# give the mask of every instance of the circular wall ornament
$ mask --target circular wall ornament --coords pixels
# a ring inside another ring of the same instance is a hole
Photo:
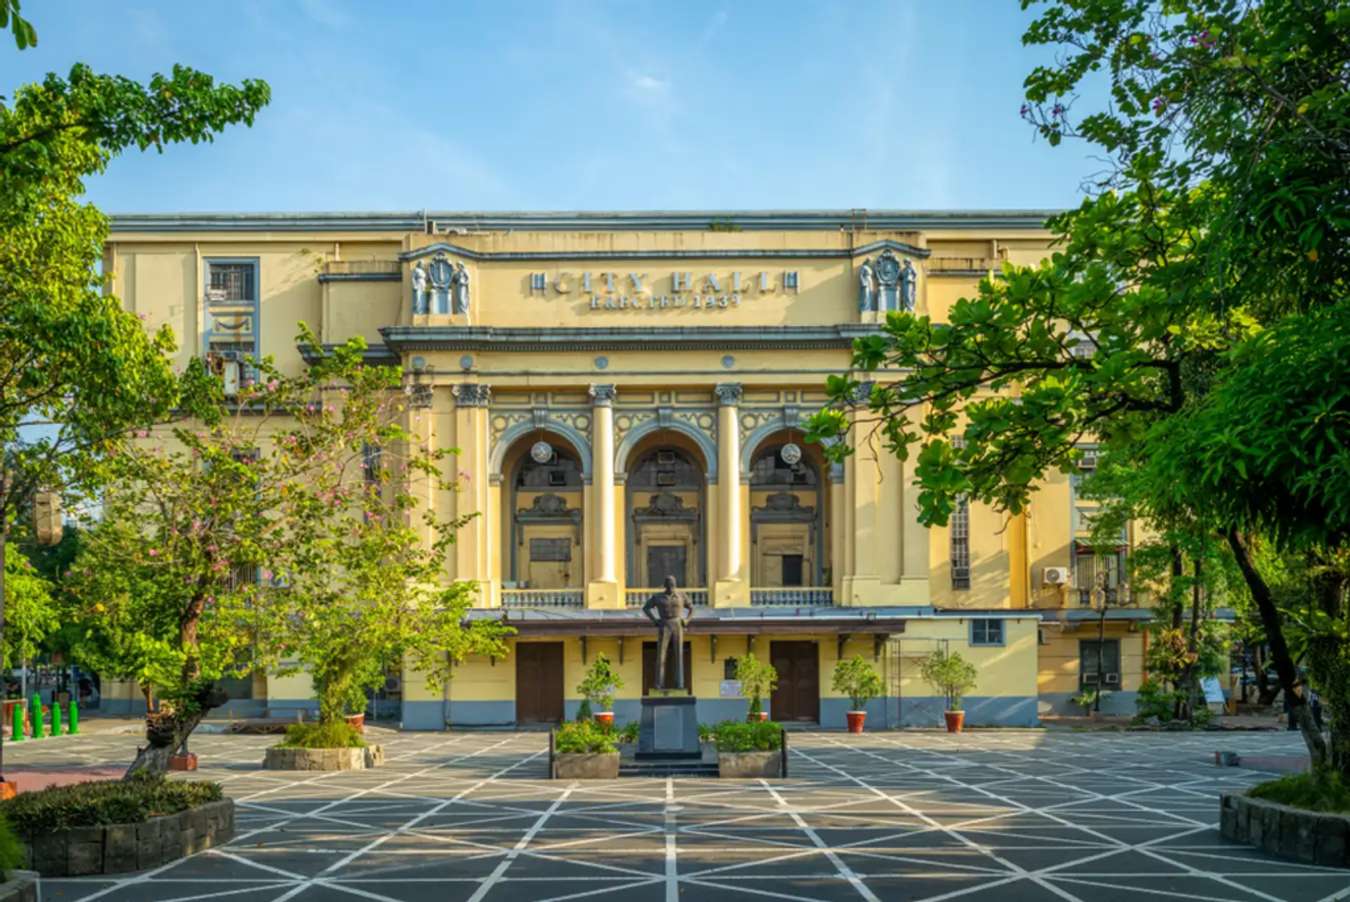
[[[547,464],[553,459],[554,451],[550,444],[546,441],[541,440],[533,444],[530,451],[531,458],[538,464]]]
[[[597,369],[603,370],[607,368],[609,364],[609,361],[607,357],[602,355],[603,356],[597,356],[594,360],[594,364]]]
[[[420,356],[414,356],[411,361],[412,368],[419,371],[424,369],[426,366],[426,361],[424,357]]]
[[[780,449],[780,456],[783,461],[789,465],[794,465],[801,461],[802,455],[802,450],[797,444],[789,442]]]
[[[726,369],[732,369],[735,364],[735,357],[732,355],[725,355],[721,360],[722,366]]]
[[[463,370],[468,370],[472,369],[474,362],[472,355],[466,354],[460,357],[459,364]]]

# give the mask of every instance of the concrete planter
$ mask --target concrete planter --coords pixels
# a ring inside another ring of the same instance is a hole
[[[780,777],[782,754],[780,750],[731,753],[718,753],[719,778],[757,778]]]
[[[620,752],[611,753],[559,753],[554,756],[555,779],[614,779],[618,777],[620,762]]]
[[[233,838],[235,826],[235,809],[233,800],[224,799],[171,815],[153,818],[143,823],[73,828],[38,837],[27,849],[27,865],[44,877],[71,877],[128,872],[153,868],[226,842]],[[10,898],[0,893],[0,900]]]
[[[1251,846],[1273,856],[1322,866],[1350,868],[1350,815],[1313,812],[1247,796],[1243,793],[1226,793],[1221,797],[1220,832],[1224,838]]]
[[[263,765],[264,769],[276,770],[323,771],[364,769],[383,764],[384,754],[381,746],[368,746],[364,748],[327,748],[319,749],[274,747],[266,749]]]
[[[9,872],[9,879],[0,884],[0,902],[39,902],[39,886],[38,881],[39,875],[33,871],[14,870]]]

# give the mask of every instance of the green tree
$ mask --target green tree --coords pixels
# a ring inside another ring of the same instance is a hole
[[[3,656],[0,667],[27,666],[41,652],[43,639],[58,629],[60,624],[57,604],[52,593],[52,584],[43,578],[27,558],[18,554],[10,554],[6,559],[7,627],[2,648]]]
[[[1345,654],[1346,580],[1333,565],[1347,538],[1346,447],[1350,445],[1350,355],[1345,353],[1350,206],[1343,173],[1350,171],[1350,110],[1344,64],[1350,53],[1350,9],[1333,0],[1236,4],[1223,0],[1023,0],[1044,7],[1023,42],[1057,48],[1056,61],[1030,73],[1023,114],[1052,145],[1070,137],[1089,141],[1109,162],[1081,206],[1048,222],[1057,243],[1052,257],[1036,267],[1005,267],[982,282],[976,296],[955,303],[945,323],[906,313],[890,315],[882,333],[856,343],[853,373],[829,381],[833,404],[812,420],[817,440],[874,427],[892,451],[906,457],[916,446],[921,520],[944,524],[961,493],[1009,512],[1022,511],[1035,485],[1051,470],[1071,471],[1085,441],[1142,472],[1134,509],[1144,519],[1189,518],[1195,528],[1223,536],[1262,623],[1275,666],[1316,765],[1350,771],[1350,717],[1328,751],[1299,693],[1281,611],[1251,556],[1261,534],[1284,548],[1326,560],[1317,600],[1324,629],[1309,646],[1311,671],[1334,706],[1341,704]],[[1111,106],[1078,118],[1071,99],[1093,72],[1108,76]]]
[[[208,712],[226,701],[218,680],[252,673],[279,664],[285,625],[284,597],[264,574],[278,572],[283,543],[291,538],[292,501],[309,479],[323,479],[341,448],[338,430],[303,432],[304,411],[315,408],[331,380],[362,379],[359,344],[350,352],[336,355],[291,378],[280,374],[267,359],[257,363],[261,377],[228,401],[197,359],[184,375],[181,397],[192,400],[193,419],[139,431],[111,443],[98,468],[102,518],[88,532],[68,577],[84,634],[78,646],[82,657],[108,673],[135,678],[156,691],[161,706],[147,715],[147,744],[127,771],[161,771]]]
[[[11,30],[15,43],[20,51],[37,45],[37,36],[36,31],[30,22],[20,16],[20,0],[0,0],[0,29],[7,27]]]
[[[386,669],[407,662],[437,687],[450,677],[450,667],[472,653],[505,656],[503,637],[512,631],[497,620],[465,622],[476,589],[468,582],[444,583],[445,561],[460,521],[442,521],[412,493],[415,485],[438,492],[456,489],[441,475],[447,450],[431,452],[403,427],[407,405],[397,368],[360,365],[364,344],[358,341],[337,349],[313,368],[324,398],[292,410],[293,419],[275,442],[273,454],[283,472],[305,475],[281,486],[277,528],[265,565],[283,576],[284,586],[273,594],[283,611],[275,633],[291,659],[303,665],[312,676],[318,696],[321,723],[339,720],[347,712],[365,709],[365,692],[383,685]]]
[[[174,342],[167,330],[152,336],[106,289],[99,271],[107,229],[105,216],[82,200],[85,178],[103,171],[113,157],[129,148],[160,149],[173,142],[208,140],[226,125],[250,121],[269,96],[264,82],[216,85],[208,75],[179,66],[168,76],[156,75],[145,85],[121,77],[95,74],[88,66],[75,65],[66,78],[51,74],[40,83],[20,87],[9,102],[0,103],[0,350],[0,561],[19,512],[40,488],[76,489],[88,474],[88,461],[129,427],[145,425],[165,416],[175,402],[175,381],[166,357]],[[21,47],[33,38],[31,26],[17,17],[17,1],[0,3]],[[0,631],[3,635],[4,586],[0,582]]]

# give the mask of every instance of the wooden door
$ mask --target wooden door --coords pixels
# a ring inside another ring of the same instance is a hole
[[[518,642],[515,647],[516,669],[516,720],[518,724],[561,723],[564,712],[564,691],[563,682],[564,646],[562,642]]]
[[[648,696],[655,683],[656,673],[656,658],[658,642],[644,642],[642,648],[642,663],[643,679],[642,692],[643,696]],[[689,689],[692,685],[692,666],[691,645],[687,640],[683,645],[683,653],[685,688]],[[668,683],[673,684],[675,678],[674,669],[672,660],[666,675]]]
[[[663,586],[666,576],[673,576],[679,586],[686,586],[687,549],[683,545],[654,545],[647,548],[647,571],[650,587],[658,588]]]
[[[778,673],[778,684],[771,697],[771,717],[777,721],[819,722],[819,664],[817,643],[813,641],[777,641],[770,644],[771,663]]]

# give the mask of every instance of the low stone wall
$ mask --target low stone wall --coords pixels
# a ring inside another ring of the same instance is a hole
[[[9,872],[9,879],[0,884],[0,902],[39,902],[38,887],[38,876],[37,872],[16,870]]]
[[[271,747],[266,750],[263,765],[264,769],[275,770],[324,771],[363,769],[384,764],[384,753],[381,746],[374,745],[363,748],[330,748],[320,749]]]
[[[1277,857],[1325,866],[1350,868],[1350,815],[1313,812],[1247,796],[1243,793],[1226,793],[1221,798],[1220,831],[1224,838],[1249,845]]]
[[[618,777],[620,762],[620,753],[557,753],[554,757],[554,779],[614,779]]]
[[[719,778],[778,778],[781,774],[782,753],[778,750],[732,753],[718,753]]]
[[[69,877],[127,872],[153,868],[226,842],[233,837],[235,828],[235,806],[231,799],[223,799],[175,814],[153,818],[143,823],[73,828],[37,838],[27,849],[25,866],[45,877]]]

